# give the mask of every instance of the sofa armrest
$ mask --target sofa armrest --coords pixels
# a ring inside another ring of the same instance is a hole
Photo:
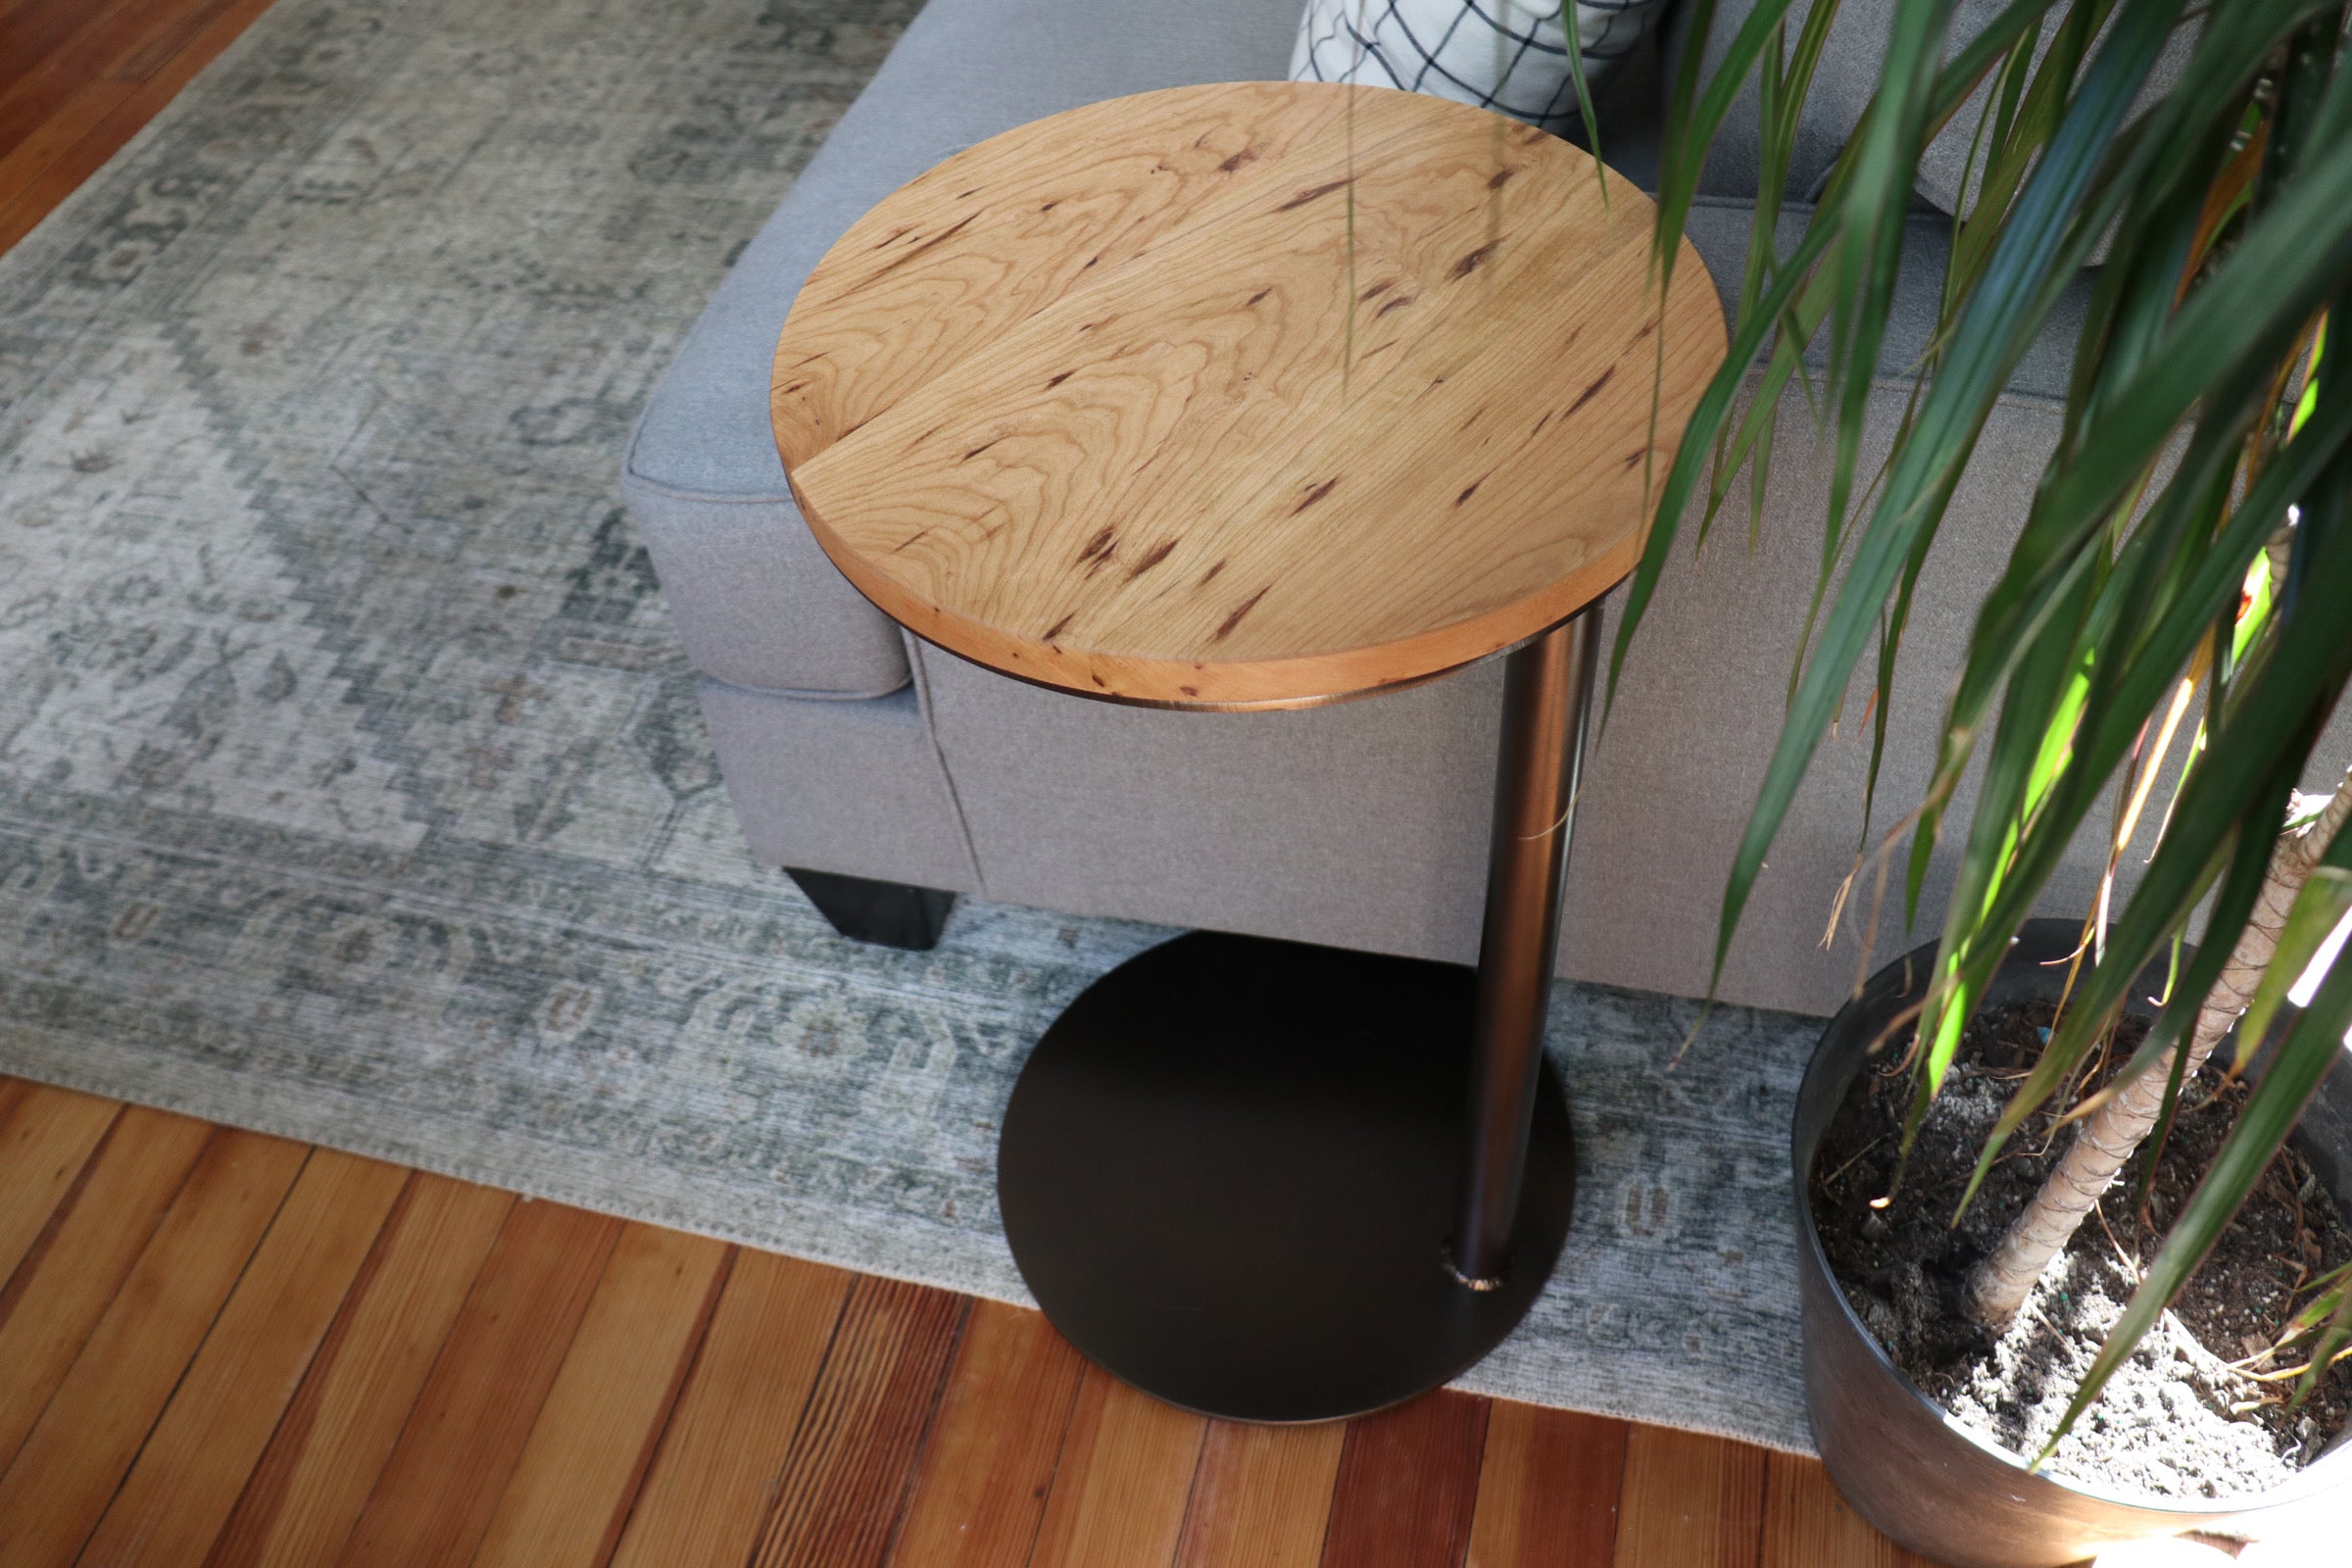
[[[773,345],[797,290],[833,242],[877,200],[952,153],[1009,127],[1087,102],[1187,83],[1282,76],[1298,23],[1298,0],[932,0],[755,237],[687,337],[641,417],[624,460],[624,489],[692,658],[704,671],[741,687],[809,696],[866,697],[905,684],[908,669],[896,629],[848,586],[813,543],[794,505],[770,431],[766,397]]]

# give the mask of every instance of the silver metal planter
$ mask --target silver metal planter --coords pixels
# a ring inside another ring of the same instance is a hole
[[[1807,1181],[1817,1147],[1877,1033],[1894,1014],[1923,994],[1936,949],[1930,944],[1882,970],[1829,1025],[1799,1093],[1792,1143],[1808,1413],[1826,1467],[1849,1502],[1876,1527],[1914,1552],[1958,1568],[2061,1568],[2114,1544],[2192,1531],[2260,1535],[2330,1520],[2340,1532],[2352,1524],[2352,1433],[2282,1488],[2250,1498],[2161,1506],[2113,1496],[2060,1478],[2030,1472],[2023,1462],[1955,1423],[1896,1367],[1859,1320],[1836,1282],[1813,1223]],[[2295,1140],[2345,1212],[2352,1213],[2352,1055],[2346,1055],[2320,1089]],[[2046,964],[2072,951],[2080,932],[2074,921],[2030,921],[1985,1000],[1990,1006],[2057,997],[2065,971]],[[2163,976],[2152,972],[2133,992],[2142,998],[2161,991]]]

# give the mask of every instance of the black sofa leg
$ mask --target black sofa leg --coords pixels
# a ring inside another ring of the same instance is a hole
[[[787,866],[783,868],[840,934],[856,940],[912,951],[927,951],[936,946],[956,896],[951,892]]]

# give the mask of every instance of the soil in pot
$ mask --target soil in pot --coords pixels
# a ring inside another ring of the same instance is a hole
[[[1960,1307],[1966,1281],[2074,1135],[2046,1112],[2019,1131],[1957,1229],[1950,1222],[1985,1135],[2039,1052],[2054,1009],[2041,1003],[1988,1011],[1974,1021],[1917,1142],[1903,1188],[1884,1209],[1871,1204],[1888,1193],[1912,1078],[1876,1061],[1857,1075],[1815,1158],[1811,1195],[1815,1224],[1834,1272],[1857,1314],[1907,1376],[1963,1423],[2028,1459],[2045,1443],[2174,1218],[2211,1162],[2247,1093],[2210,1069],[2184,1093],[2184,1108],[2159,1157],[2145,1224],[2137,1206],[2148,1146],[2137,1153],[2004,1333],[1982,1329]],[[2311,1298],[2300,1286],[2352,1259],[2352,1231],[2300,1155],[2286,1149],[2180,1298],[2046,1463],[2045,1470],[2113,1494],[2173,1500],[2240,1497],[2273,1488],[2318,1457],[2352,1414],[2352,1360],[2336,1364],[2299,1410],[2286,1405],[2291,1386],[2252,1375],[2302,1364],[2300,1353],[2265,1358],[2286,1321]],[[2127,1059],[2146,1025],[2128,1019],[2110,1060]]]

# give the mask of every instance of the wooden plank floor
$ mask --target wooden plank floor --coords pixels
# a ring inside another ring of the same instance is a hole
[[[1152,1401],[1088,1366],[1034,1312],[776,1256],[54,1088],[0,1078],[0,1563],[12,1568],[1897,1568],[1916,1563],[1846,1511],[1817,1464],[1709,1438],[1445,1392],[1348,1425],[1272,1429],[1208,1421]]]
[[[119,149],[261,13],[270,0],[0,0],[0,250],[14,244]]]

